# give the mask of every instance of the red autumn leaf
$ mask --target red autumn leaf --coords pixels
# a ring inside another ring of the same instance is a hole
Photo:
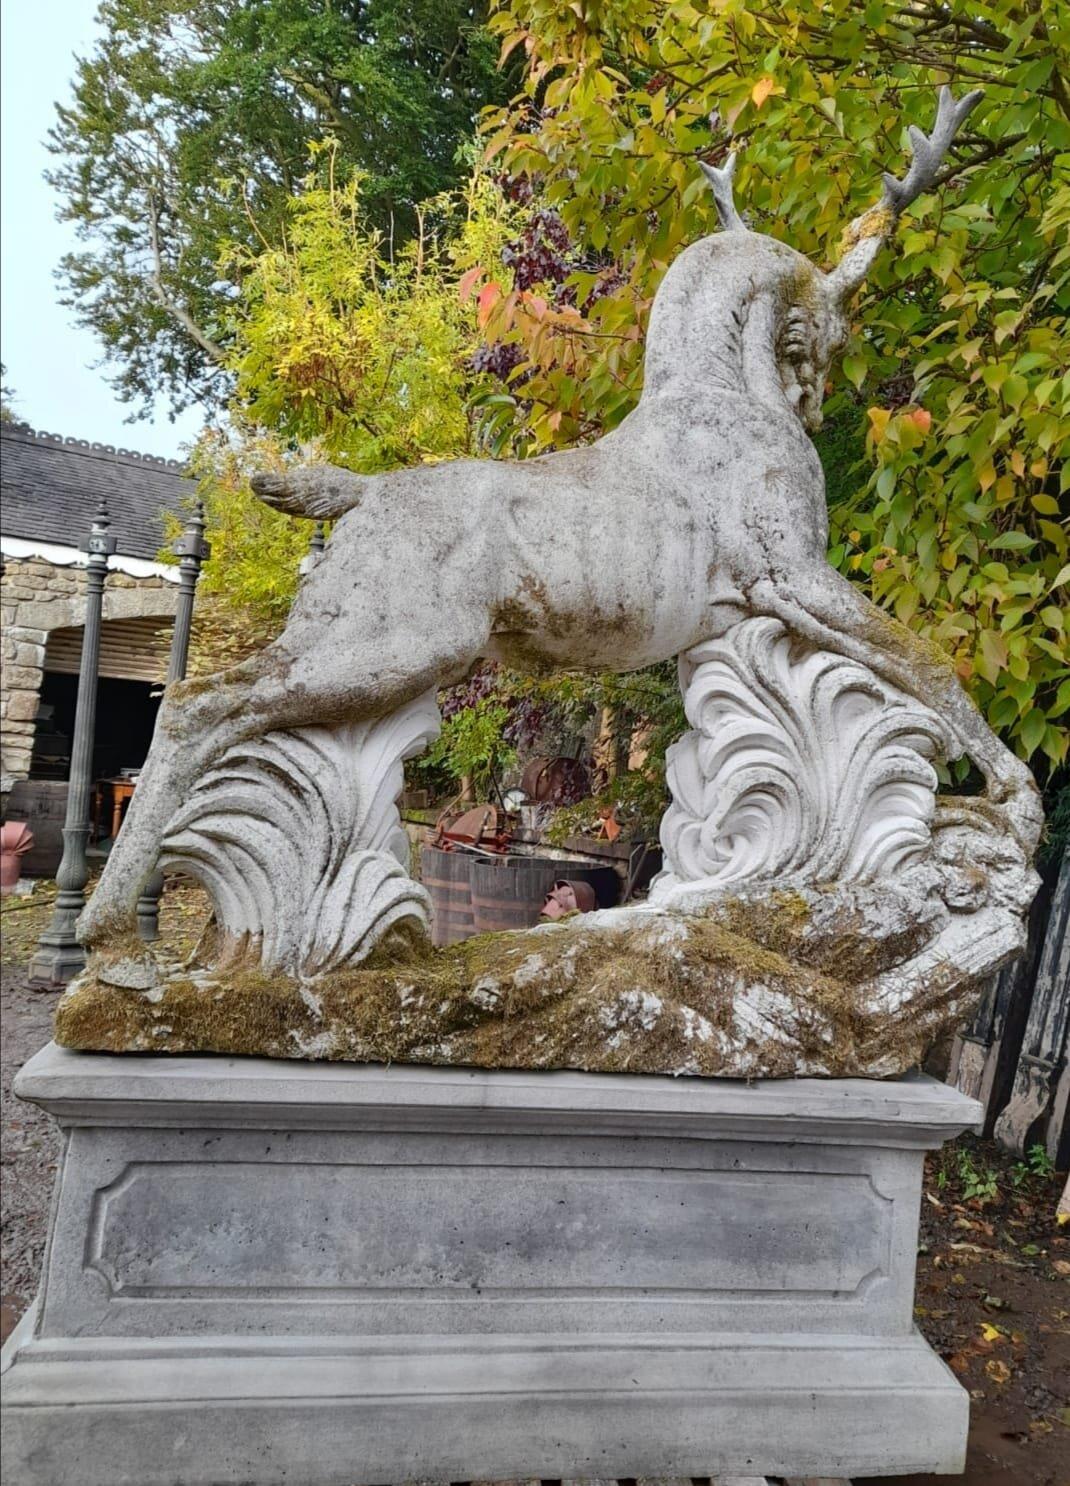
[[[499,285],[492,281],[484,286],[479,292],[477,297],[478,311],[478,322],[480,329],[485,328],[494,307],[501,296],[501,291]]]
[[[466,272],[461,278],[458,285],[460,302],[465,303],[471,295],[472,291],[482,272],[481,267],[477,265]]]

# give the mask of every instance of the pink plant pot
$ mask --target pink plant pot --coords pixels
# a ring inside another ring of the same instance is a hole
[[[7,896],[13,891],[20,877],[22,855],[29,851],[33,843],[33,835],[28,826],[21,822],[7,822],[0,830],[0,896]]]

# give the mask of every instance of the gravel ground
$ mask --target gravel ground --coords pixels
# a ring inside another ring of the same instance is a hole
[[[61,1146],[61,1136],[52,1119],[36,1107],[14,1098],[11,1088],[13,1077],[21,1065],[51,1038],[51,1017],[59,993],[29,990],[24,968],[4,963],[0,969],[0,1117],[3,1126],[0,1142],[0,1261],[3,1273],[0,1301],[0,1331],[5,1339],[35,1293],[45,1240],[51,1193]]]

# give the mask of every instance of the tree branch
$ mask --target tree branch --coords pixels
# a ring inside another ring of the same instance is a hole
[[[212,360],[219,364],[225,362],[225,354],[222,348],[201,330],[187,310],[173,300],[166,290],[162,278],[163,263],[159,239],[158,220],[155,201],[151,191],[147,193],[150,244],[154,266],[149,276],[149,281],[158,303]]]

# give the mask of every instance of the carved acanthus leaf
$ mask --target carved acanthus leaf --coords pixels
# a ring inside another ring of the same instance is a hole
[[[680,884],[704,882],[712,887],[768,881],[782,887],[827,882],[866,882],[897,874],[919,860],[929,847],[937,778],[932,759],[955,752],[950,732],[935,713],[892,689],[860,665],[832,653],[800,649],[778,619],[758,618],[742,622],[721,639],[698,646],[680,659],[681,679],[691,730],[668,752],[668,778],[673,799],[660,828],[666,868],[651,899],[660,903]]]
[[[262,965],[306,978],[359,963],[392,926],[407,918],[425,930],[429,914],[427,892],[408,876],[409,843],[394,804],[403,784],[403,760],[421,751],[438,733],[439,715],[434,692],[429,692],[383,719],[276,732],[230,750],[203,778],[169,824],[163,841],[162,862],[181,866],[202,880],[213,898],[224,938],[257,950]]]

